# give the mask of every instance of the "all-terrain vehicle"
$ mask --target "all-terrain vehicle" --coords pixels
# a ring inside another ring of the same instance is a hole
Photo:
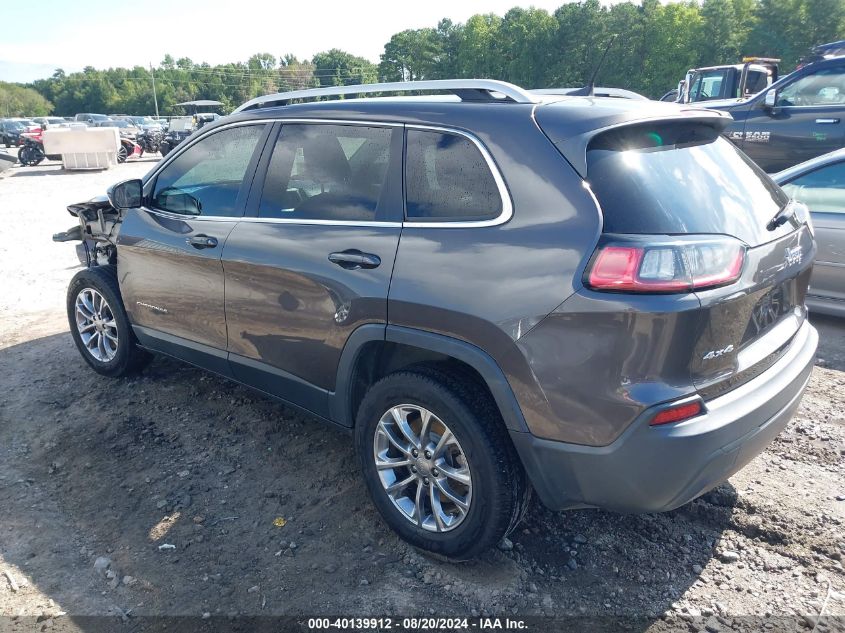
[[[124,376],[143,367],[152,352],[169,354],[264,392],[351,431],[361,470],[373,502],[391,528],[414,545],[448,557],[468,558],[495,544],[521,521],[533,489],[549,508],[599,507],[626,513],[673,510],[725,480],[765,448],[790,420],[810,377],[818,338],[803,306],[816,247],[806,208],[792,200],[722,135],[731,117],[715,111],[634,99],[537,95],[500,81],[463,79],[314,89],[259,97],[193,134],[141,179],[113,185],[107,196],[68,207],[78,224],[54,240],[84,240],[87,265],[69,284],[67,306],[71,334],[85,362],[103,376]],[[340,99],[336,97],[411,92],[411,97]]]

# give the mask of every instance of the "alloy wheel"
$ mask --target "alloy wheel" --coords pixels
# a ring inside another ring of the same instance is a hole
[[[384,489],[393,504],[408,521],[428,531],[445,532],[456,528],[466,518],[472,499],[472,479],[466,455],[456,437],[443,421],[429,410],[417,405],[404,404],[390,408],[381,418],[374,433],[373,454],[376,468]]]
[[[117,325],[114,314],[103,295],[94,288],[84,288],[78,293],[75,303],[75,316],[78,332],[85,348],[97,360],[103,362],[110,362],[117,355],[118,343],[118,334]]]

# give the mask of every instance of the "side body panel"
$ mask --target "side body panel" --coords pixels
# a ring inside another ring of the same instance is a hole
[[[815,229],[815,234],[818,250],[811,280],[808,299],[811,303],[819,299],[823,299],[841,303],[841,311],[845,314],[845,208],[842,213],[835,213],[813,212],[812,217]]]
[[[767,172],[774,172],[840,148],[845,144],[845,105],[831,106],[795,106],[779,107],[772,111],[760,106],[749,108],[745,120],[743,150]]]
[[[221,259],[222,246],[236,222],[194,218],[176,219],[142,209],[131,209],[124,218],[118,239],[118,278],[128,316],[133,325],[187,340],[216,350],[225,350],[227,338],[224,308],[224,283]],[[218,239],[218,247],[199,249],[188,244],[187,240],[198,235],[206,235]],[[216,358],[214,370],[226,369]]]
[[[306,394],[296,383],[305,383],[325,393],[335,390],[335,378],[341,353],[350,334],[361,325],[369,323],[386,323],[388,288],[400,232],[400,227],[364,227],[282,224],[244,221],[235,228],[227,242],[223,263],[226,273],[226,311],[228,324],[230,361],[235,376],[247,382],[261,381],[264,390],[279,396]],[[382,262],[375,270],[345,270],[329,261],[328,253],[353,249],[378,255]],[[313,393],[307,402],[297,403],[324,415],[328,401]]]
[[[402,129],[394,126],[392,156],[386,188],[388,214],[383,222],[265,219],[257,216],[264,181],[274,144],[270,143],[258,166],[255,186],[247,204],[247,217],[235,227],[226,245],[223,258],[226,281],[225,307],[229,333],[228,346],[230,367],[236,378],[325,417],[331,417],[330,401],[343,351],[351,334],[364,325],[379,324],[383,335],[387,320],[387,299],[396,252],[401,232],[402,204],[401,175]],[[329,260],[330,254],[356,250],[377,257],[380,262],[373,268],[345,268]]]
[[[773,89],[781,90],[798,80],[823,70],[842,67],[843,61],[832,60],[809,65],[784,77],[769,88],[740,103],[721,102],[708,104],[708,107],[730,113],[734,120],[725,132],[726,136],[735,143],[767,172],[772,173],[786,168],[842,147],[845,143],[845,103],[832,103],[828,105],[765,107],[765,95]]]
[[[464,228],[453,227],[439,228],[405,226],[401,237],[388,304],[389,325],[433,332],[472,344],[488,353],[505,374],[530,429],[534,430],[552,416],[545,395],[538,389],[533,370],[515,343],[575,291],[580,279],[580,269],[598,237],[601,222],[598,210],[580,178],[523,109],[466,106],[456,113],[449,125],[470,130],[488,150],[501,173],[513,203],[514,215],[507,223],[496,226]]]

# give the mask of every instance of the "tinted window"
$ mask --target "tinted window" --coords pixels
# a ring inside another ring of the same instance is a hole
[[[191,146],[160,172],[157,178],[152,202],[154,207],[176,213],[211,216],[228,216],[237,215],[237,201],[248,166],[264,129],[264,125],[244,125],[213,133]]]
[[[820,70],[814,73],[800,78],[783,88],[778,95],[777,106],[811,106],[840,105],[845,104],[845,68],[832,68]]]
[[[269,165],[259,208],[259,217],[348,221],[370,221],[387,219],[387,182],[391,157],[391,139],[394,132],[392,128],[313,124],[284,124],[275,146]]]
[[[774,231],[767,231],[766,224],[788,201],[787,196],[751,161],[713,128],[705,125],[684,123],[628,127],[596,137],[588,149],[588,179],[603,211],[605,233],[680,234],[696,233],[733,235],[753,245],[767,242],[793,230],[788,223]]]
[[[484,158],[476,146],[467,138],[453,134],[414,130],[408,130],[407,135],[406,180],[406,212],[409,220],[420,221],[473,221],[493,219],[499,216],[502,210],[502,200],[494,178]]]
[[[842,162],[826,166],[804,175],[783,186],[784,191],[790,196],[806,204],[811,211],[820,212],[845,214],[845,162]]]

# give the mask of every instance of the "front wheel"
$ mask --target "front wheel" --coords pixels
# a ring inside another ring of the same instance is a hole
[[[423,366],[417,370],[396,372],[376,383],[365,396],[358,413],[355,434],[356,449],[371,498],[386,522],[403,538],[416,547],[453,559],[468,559],[495,545],[518,524],[524,513],[530,494],[530,487],[497,410],[489,395],[468,381],[448,377]]]
[[[68,288],[67,309],[71,334],[82,357],[97,373],[112,377],[119,377],[139,371],[150,359],[150,354],[138,346],[127,317],[113,266],[99,266],[82,270],[74,276]]]
[[[127,150],[125,146],[121,145],[117,153],[117,162],[120,164],[124,163],[128,158],[128,154]]]

